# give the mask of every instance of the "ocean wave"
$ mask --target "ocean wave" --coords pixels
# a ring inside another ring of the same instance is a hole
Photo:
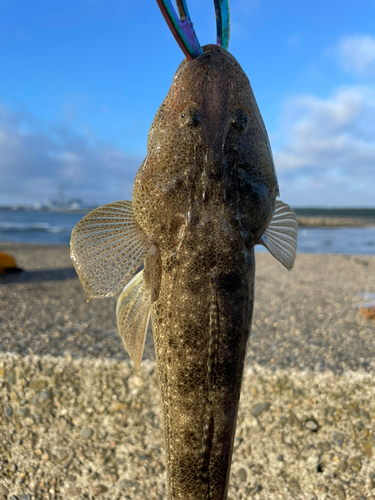
[[[66,231],[66,228],[62,226],[53,226],[47,222],[35,222],[31,223],[21,222],[8,222],[0,221],[0,232],[4,233],[25,232],[31,232],[36,231],[41,232],[56,233],[60,233]]]

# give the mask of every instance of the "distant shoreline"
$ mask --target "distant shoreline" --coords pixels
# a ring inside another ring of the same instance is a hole
[[[342,217],[320,216],[300,216],[299,217],[297,213],[297,218],[299,227],[330,227],[328,228],[337,227],[375,227],[375,217]]]
[[[363,227],[375,227],[375,209],[355,209],[351,208],[335,209],[313,208],[294,208],[298,221],[299,227],[325,227],[329,228],[338,227],[356,228]],[[21,214],[39,214],[43,217],[44,213],[46,217],[50,217],[54,215],[66,215],[70,216],[79,215],[84,216],[95,208],[66,209],[62,208],[57,210],[33,210],[25,208],[20,208],[14,211],[9,207],[0,206],[0,214]],[[34,223],[40,223],[42,219],[38,218]],[[3,221],[8,222],[2,216]],[[22,219],[21,223],[25,223]]]

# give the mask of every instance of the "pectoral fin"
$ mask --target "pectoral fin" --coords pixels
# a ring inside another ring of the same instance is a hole
[[[128,353],[134,364],[135,367],[139,372],[141,363],[150,315],[151,309],[151,288],[147,282],[147,272],[142,270],[126,285],[118,300],[116,311],[117,321],[119,332]]]
[[[143,262],[145,256],[152,243],[135,219],[131,201],[119,201],[110,204],[104,205],[94,210],[87,215],[77,224],[73,230],[70,243],[71,247],[71,255],[76,271],[89,300],[92,298],[112,296],[120,292],[123,287]]]
[[[285,267],[289,270],[292,269],[296,255],[297,243],[297,235],[298,225],[296,216],[293,210],[286,204],[279,200],[276,200],[276,207],[271,222],[262,236],[259,243],[265,246],[274,257]]]

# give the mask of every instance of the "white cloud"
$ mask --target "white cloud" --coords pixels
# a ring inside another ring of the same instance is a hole
[[[300,96],[286,102],[283,110],[284,144],[275,153],[275,162],[279,177],[282,198],[294,205],[362,205],[375,206],[375,94],[366,87],[353,86],[339,89],[328,98],[324,99],[311,95]],[[285,192],[290,196],[288,201],[285,196]]]
[[[362,35],[360,36],[353,36],[342,39],[338,43],[335,51],[337,54],[340,65],[347,71],[359,74],[370,74],[375,75],[375,38],[368,35]]]
[[[25,203],[32,203],[55,197],[60,186],[64,187],[67,198],[81,198],[86,203],[104,203],[121,199],[131,198],[131,191],[136,171],[143,160],[126,154],[111,144],[87,139],[65,128],[43,130],[34,119],[26,114],[15,113],[0,104],[0,204]]]

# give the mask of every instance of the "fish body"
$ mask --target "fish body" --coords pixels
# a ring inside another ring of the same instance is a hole
[[[89,298],[109,296],[123,290],[118,300],[117,315],[120,333],[137,369],[140,365],[148,321],[151,316],[162,405],[167,463],[168,495],[169,500],[225,500],[227,496],[234,437],[247,341],[250,331],[254,297],[254,245],[262,242],[288,269],[293,265],[297,225],[294,214],[288,206],[276,199],[279,192],[268,136],[247,76],[233,56],[216,45],[203,46],[203,54],[191,61],[184,60],[176,72],[170,90],[155,117],[149,132],[147,155],[136,176],[133,192],[133,202],[117,202],[101,207],[84,218],[73,231],[71,256]],[[128,281],[144,258],[144,269]]]
[[[278,188],[267,138],[247,77],[230,54],[217,46],[206,47],[204,55],[190,62],[184,61],[175,75],[171,89],[156,115],[149,134],[147,159],[137,174],[133,191],[133,206],[136,219],[159,249],[160,257],[155,257],[154,268],[161,267],[161,281],[156,284],[152,304],[152,322],[164,418],[164,429],[167,449],[169,494],[172,499],[226,499],[227,490],[246,345],[250,329],[253,304],[254,263],[253,246],[260,238],[272,217]],[[250,164],[255,147],[258,160],[253,169]]]

